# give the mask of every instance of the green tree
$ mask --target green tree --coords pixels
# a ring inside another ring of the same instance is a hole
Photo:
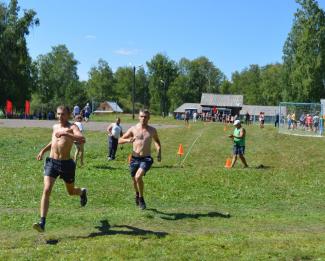
[[[263,105],[278,105],[283,99],[283,85],[284,87],[283,78],[283,68],[282,64],[270,64],[265,66],[261,68],[261,79],[260,87],[264,101]]]
[[[26,37],[29,33],[30,28],[34,26],[39,25],[39,21],[36,17],[36,12],[33,10],[24,10],[23,14],[20,18],[18,14],[20,9],[17,0],[11,0],[8,6],[0,2],[0,83],[0,107],[4,107],[6,99],[11,99],[17,109],[22,109],[24,106],[24,100],[30,98],[34,83],[33,74],[32,62],[27,49],[26,41]]]
[[[295,14],[292,28],[285,43],[283,51],[284,71],[284,82],[286,86],[285,90],[283,93],[285,99],[291,101],[304,101],[308,102],[317,101],[325,95],[324,83],[325,77],[325,14],[318,4],[315,0],[295,0],[300,6]]]
[[[78,79],[77,68],[78,61],[74,57],[73,53],[70,52],[65,45],[60,45],[52,47],[52,51],[49,53],[44,55],[40,55],[37,59],[38,76],[37,93],[40,97],[40,101],[48,107],[52,109],[59,104],[63,103],[71,106],[78,102],[77,98],[79,95],[84,96],[84,90],[81,86]]]
[[[112,70],[109,66],[107,62],[101,59],[100,59],[97,66],[91,68],[90,72],[89,73],[89,79],[87,85],[87,89],[88,97],[95,100],[100,101],[110,100],[114,98],[116,94],[114,91],[114,76]]]
[[[167,115],[167,110],[169,107],[169,98],[167,95],[170,84],[175,80],[178,75],[178,70],[177,65],[174,61],[170,59],[165,55],[159,53],[152,58],[149,62],[147,62],[149,77],[150,102],[150,108],[153,112]]]

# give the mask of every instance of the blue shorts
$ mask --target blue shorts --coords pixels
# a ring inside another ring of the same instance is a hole
[[[153,159],[151,156],[143,157],[136,157],[132,156],[130,163],[130,171],[131,177],[133,177],[135,176],[138,169],[140,168],[144,170],[146,173],[150,169],[153,163]]]
[[[46,158],[45,164],[44,167],[44,176],[49,176],[55,178],[55,179],[60,176],[60,178],[64,180],[67,183],[74,183],[75,179],[75,173],[76,165],[74,161],[72,159],[68,160],[58,160],[50,158]]]
[[[242,146],[234,145],[233,150],[233,155],[244,155],[245,151],[245,146]]]

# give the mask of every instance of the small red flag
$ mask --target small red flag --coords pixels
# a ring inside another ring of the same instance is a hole
[[[11,101],[9,100],[7,100],[6,103],[6,114],[12,114],[13,110],[13,106]]]
[[[26,100],[25,103],[25,115],[28,115],[29,117],[30,113],[30,101]]]

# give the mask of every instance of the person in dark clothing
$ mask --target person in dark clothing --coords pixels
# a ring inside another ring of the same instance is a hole
[[[109,153],[108,156],[108,160],[114,160],[115,158],[118,145],[118,139],[123,135],[122,131],[122,127],[120,125],[120,117],[116,118],[116,122],[109,125],[107,129],[108,135],[109,135],[108,140],[108,149]]]

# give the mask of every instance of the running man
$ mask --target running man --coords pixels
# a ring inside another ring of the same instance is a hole
[[[147,125],[150,118],[150,114],[148,110],[140,110],[139,115],[139,123],[128,130],[119,140],[119,144],[132,143],[133,145],[133,150],[132,157],[130,163],[130,168],[131,176],[133,180],[133,185],[136,193],[135,198],[136,205],[140,207],[143,211],[146,208],[146,204],[144,200],[144,185],[143,178],[150,168],[153,163],[153,159],[151,156],[151,144],[153,138],[157,153],[157,159],[159,163],[161,160],[161,146],[157,131],[154,127]]]
[[[45,232],[45,227],[46,219],[49,207],[49,201],[51,192],[57,177],[59,177],[64,180],[68,194],[71,196],[80,196],[80,202],[81,206],[85,206],[87,202],[87,190],[84,188],[78,188],[74,186],[75,176],[75,170],[76,166],[74,161],[71,158],[70,153],[74,142],[85,143],[85,139],[77,126],[69,122],[70,112],[69,108],[65,106],[59,106],[57,109],[58,124],[53,125],[52,141],[43,148],[37,156],[37,160],[42,160],[44,154],[50,150],[50,157],[46,158],[44,169],[44,185],[40,208],[40,214],[41,218],[39,223],[34,223],[33,228],[39,232]]]
[[[238,155],[245,167],[246,169],[248,166],[248,165],[244,156],[245,150],[245,141],[246,133],[245,129],[241,126],[241,124],[240,120],[236,120],[234,123],[235,129],[232,135],[229,136],[229,138],[233,139],[234,143],[233,150],[233,156],[232,161],[231,168],[234,167],[235,164],[237,160],[237,157]]]

